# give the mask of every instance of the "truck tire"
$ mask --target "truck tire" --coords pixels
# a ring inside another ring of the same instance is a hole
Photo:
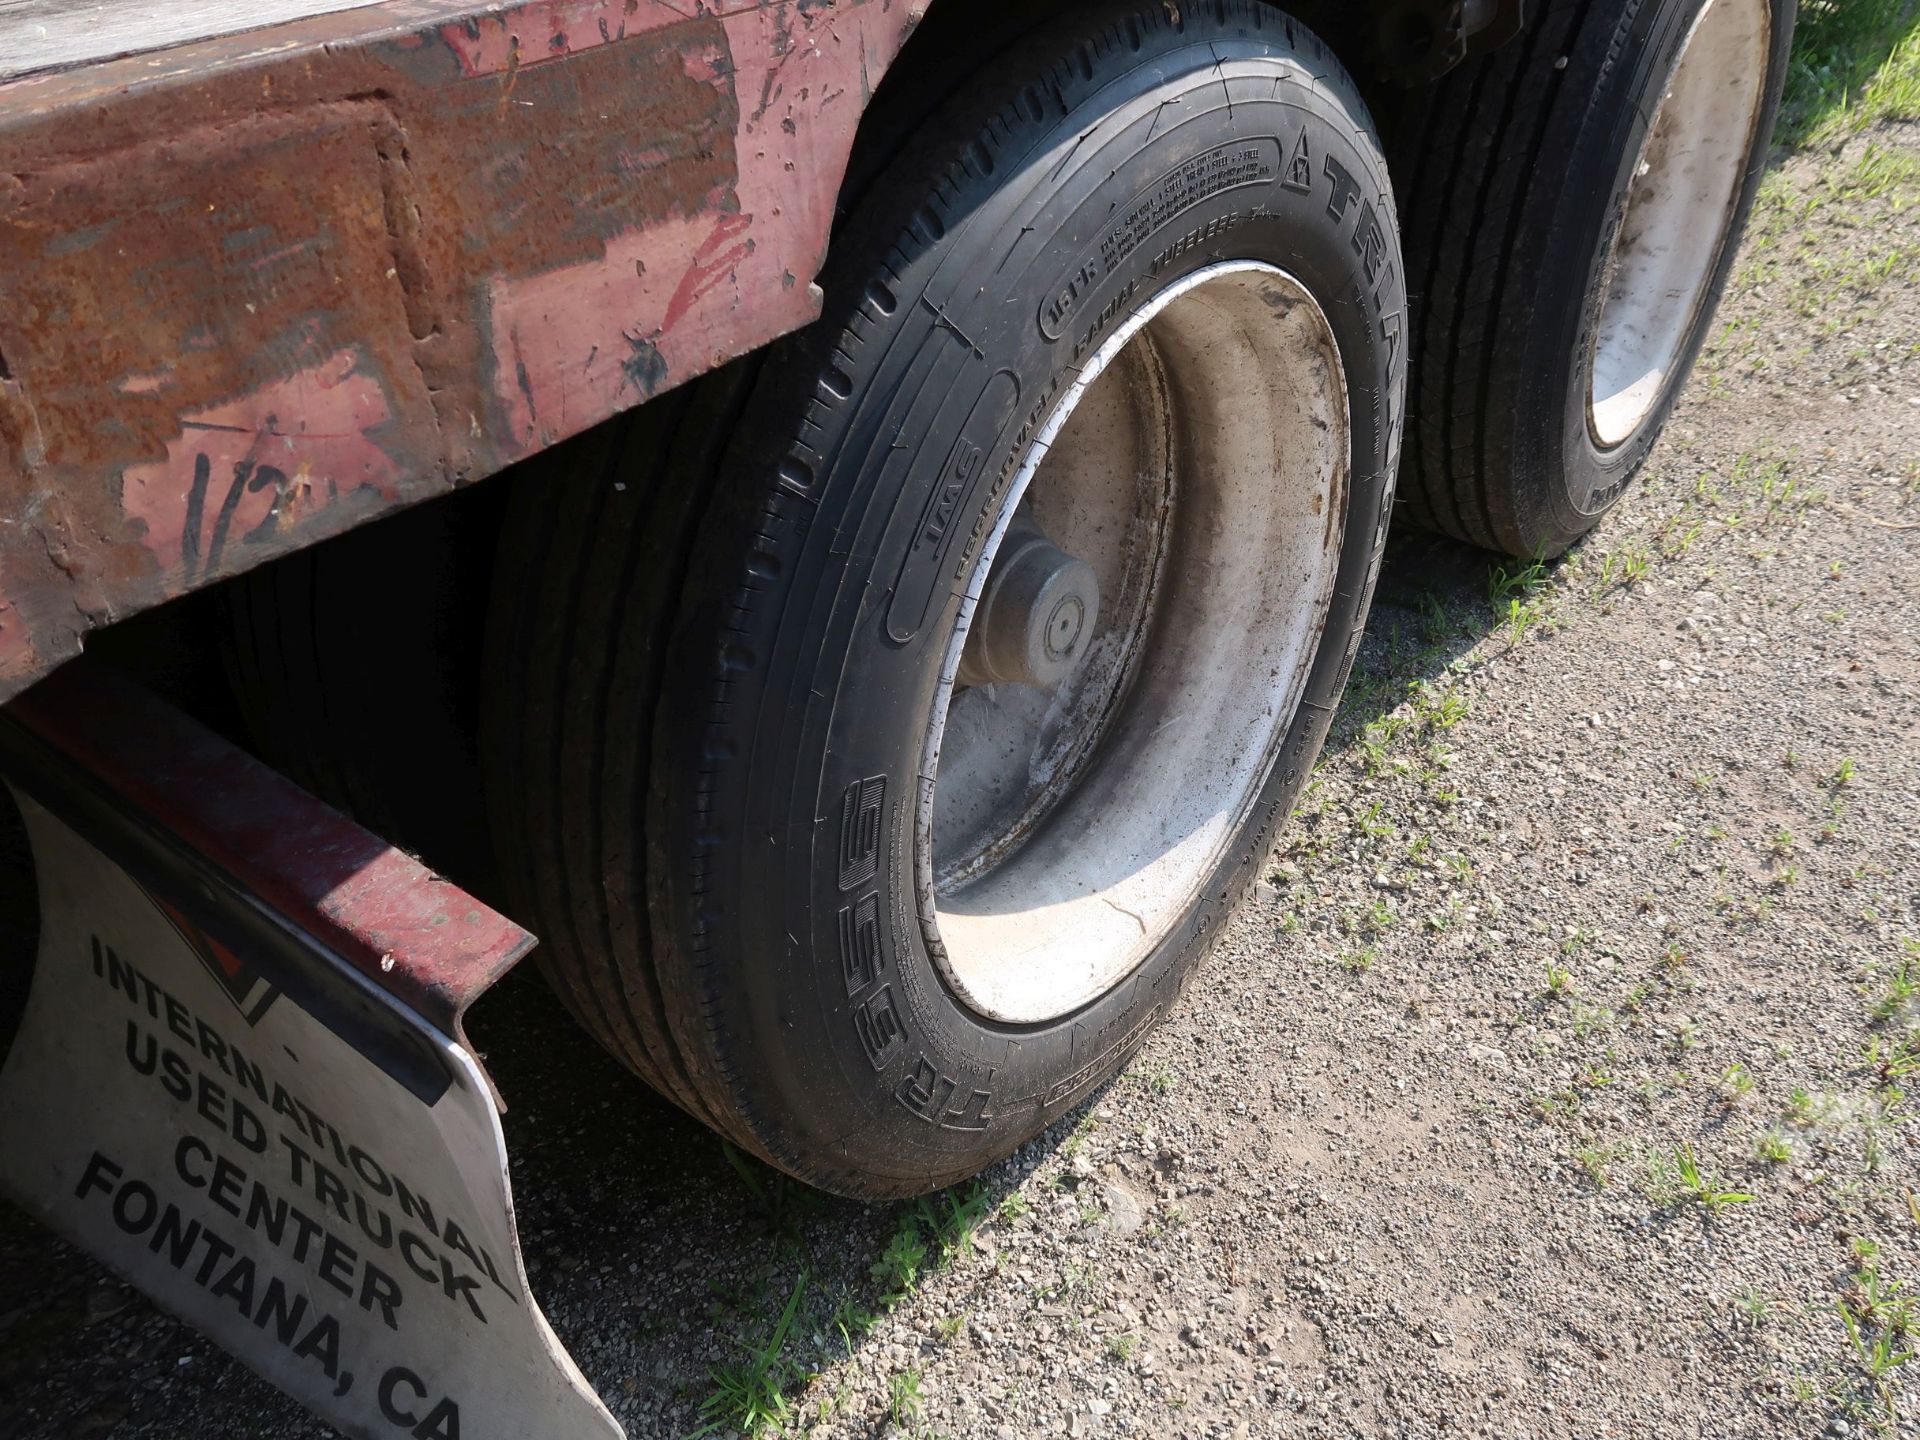
[[[1531,559],[1563,552],[1618,500],[1658,436],[1707,332],[1766,161],[1793,31],[1794,0],[1544,0],[1515,41],[1454,71],[1433,87],[1422,112],[1398,128],[1394,166],[1406,204],[1414,347],[1404,505],[1415,522],[1480,546]]]
[[[638,420],[630,437],[559,484],[528,488],[522,522],[509,523],[495,626],[501,669],[491,744],[503,865],[568,1004],[636,1072],[745,1148],[816,1186],[868,1198],[928,1192],[1003,1158],[1114,1073],[1173,1005],[1311,769],[1347,675],[1374,586],[1390,503],[1404,393],[1403,274],[1385,164],[1355,87],[1315,36],[1263,3],[1153,4],[1106,4],[1036,33],[924,126],[842,222],[826,271],[824,320],[721,378],[703,422]]]

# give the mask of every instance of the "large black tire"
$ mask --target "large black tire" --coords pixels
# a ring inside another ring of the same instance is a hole
[[[1314,35],[1255,0],[1176,5],[1112,3],[1039,31],[923,127],[850,213],[833,243],[822,322],[594,450],[560,488],[529,489],[508,531],[493,641],[501,658],[488,746],[503,867],[564,998],[600,1040],[664,1093],[770,1163],[826,1189],[872,1197],[920,1193],[963,1178],[1012,1151],[1117,1070],[1179,994],[1309,773],[1350,668],[1377,574],[1395,473],[1404,387],[1403,278],[1386,168],[1356,89]],[[1006,478],[949,495],[954,512],[926,528],[962,421],[977,425],[990,381],[1009,376],[1022,399],[980,435],[990,478],[1085,359],[1153,294],[1221,259],[1263,260],[1295,276],[1329,317],[1351,411],[1345,507],[1326,516],[1338,547],[1330,609],[1281,748],[1230,848],[1186,917],[1135,971],[1078,1011],[1049,1024],[1005,1025],[975,1014],[943,980],[916,916],[914,814],[922,745],[959,596],[937,588],[928,618],[904,637],[889,598],[911,542],[933,543],[939,575],[967,574]],[[1076,268],[1119,208],[1148,196],[1129,246],[1094,276]],[[1233,145],[1264,158],[1222,185],[1171,183]]]
[[[1594,335],[1627,196],[1650,124],[1704,0],[1546,0],[1530,9],[1519,38],[1447,75],[1397,128],[1393,167],[1403,201],[1414,351],[1410,380],[1410,425],[1401,498],[1411,520],[1473,544],[1529,559],[1557,555],[1593,527],[1621,495],[1660,433],[1709,327],[1767,159],[1793,30],[1794,0],[1762,0],[1771,14],[1769,58],[1732,221],[1664,389],[1631,434],[1602,446],[1587,424]]]
[[[261,757],[315,795],[479,893],[491,893],[491,856],[472,718],[479,708],[484,611],[503,496],[495,487],[481,486],[391,516],[249,572],[218,591],[225,613],[225,661],[244,727]]]

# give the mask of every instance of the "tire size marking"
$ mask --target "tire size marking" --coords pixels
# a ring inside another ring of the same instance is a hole
[[[1123,1054],[1143,1037],[1160,1016],[1164,1007],[1156,1004],[1115,1042],[1103,1048],[1091,1059],[1048,1089],[1041,1098],[1042,1108],[1050,1108],[1070,1097],[1099,1072],[1117,1055]]]
[[[1057,341],[1067,332],[1079,307],[1097,283],[1120,267],[1134,251],[1185,211],[1230,189],[1272,182],[1281,170],[1280,142],[1270,137],[1233,140],[1181,162],[1137,195],[1091,249],[1070,267],[1040,303],[1036,323],[1048,341]]]

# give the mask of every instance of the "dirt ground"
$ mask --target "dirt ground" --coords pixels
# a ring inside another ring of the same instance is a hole
[[[767,1432],[843,1436],[1838,1436],[1919,1432],[1920,1237],[1920,945],[1920,126],[1888,125],[1786,161],[1770,179],[1713,344],[1642,482],[1565,563],[1530,571],[1409,535],[1396,542],[1336,737],[1264,883],[1227,932],[1202,982],[1123,1078],[982,1183],[917,1206],[869,1207],[821,1198],[745,1165],[578,1040],[530,973],[481,1006],[475,1030],[503,1086],[528,1263],[557,1330],[634,1437],[726,1433],[770,1412]],[[11,1437],[302,1436],[328,1433],[251,1375],[13,1211],[0,1208],[0,1433]]]

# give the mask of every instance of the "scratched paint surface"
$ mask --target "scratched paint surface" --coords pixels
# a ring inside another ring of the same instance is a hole
[[[285,916],[451,1036],[464,1040],[460,1023],[466,1007],[533,947],[533,936],[376,836],[371,835],[139,687],[84,662],[66,669],[10,713],[19,723],[231,876],[269,908]]]
[[[539,0],[445,23],[446,5],[399,0],[367,9],[0,87],[0,503],[0,700],[77,651],[86,630],[495,470],[812,319],[833,204],[860,112],[925,0],[738,0],[695,7],[661,0]]]

